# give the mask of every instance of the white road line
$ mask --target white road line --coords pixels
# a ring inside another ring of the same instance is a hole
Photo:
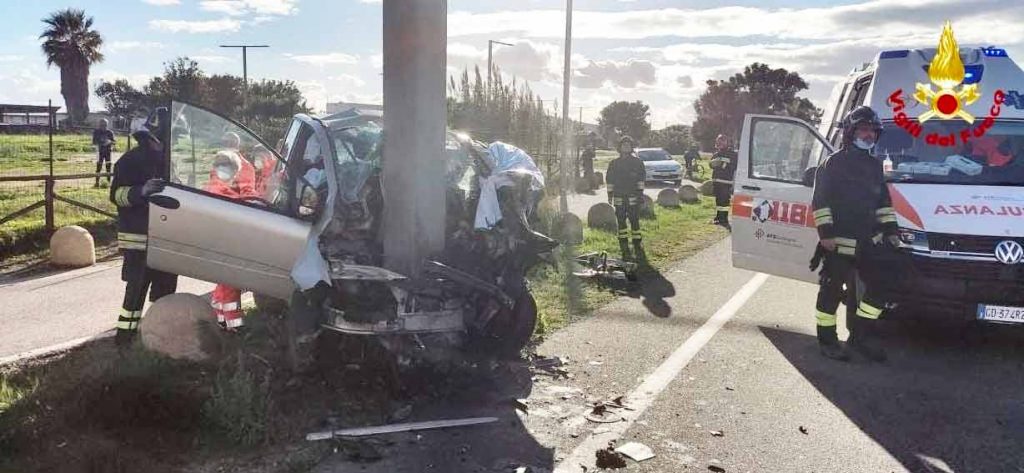
[[[629,428],[653,403],[659,394],[664,391],[693,358],[733,316],[737,313],[768,279],[768,275],[759,273],[750,280],[727,302],[690,337],[683,343],[635,389],[625,396],[634,410],[626,413],[624,422],[602,425],[601,433],[594,433],[587,437],[566,457],[556,466],[555,473],[577,473],[581,471],[588,471],[594,467],[595,453],[598,449],[606,448],[609,442],[619,439]]]

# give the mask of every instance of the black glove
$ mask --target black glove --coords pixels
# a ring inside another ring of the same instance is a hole
[[[166,182],[161,179],[150,179],[142,186],[141,194],[143,198],[148,198],[152,195],[162,192],[166,186]]]

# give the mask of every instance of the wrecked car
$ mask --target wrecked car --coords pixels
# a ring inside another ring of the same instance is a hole
[[[537,321],[537,308],[524,275],[544,259],[558,243],[530,229],[544,185],[544,177],[526,152],[500,142],[485,145],[462,133],[446,133],[446,242],[444,251],[424,263],[421,276],[415,278],[383,268],[381,221],[385,204],[381,173],[382,113],[356,110],[319,118],[297,114],[280,142],[272,146],[237,122],[190,103],[174,102],[150,120],[166,144],[168,187],[150,198],[148,265],[153,268],[203,280],[228,284],[255,292],[258,304],[273,299],[295,302],[298,295],[315,306],[317,324],[323,329],[384,339],[444,334],[460,337],[460,343],[497,356],[515,356],[529,341]],[[244,157],[255,177],[256,195],[232,199],[205,191],[215,157],[227,147]]]

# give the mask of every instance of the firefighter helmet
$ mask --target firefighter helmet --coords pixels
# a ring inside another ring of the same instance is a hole
[[[882,130],[882,126],[880,118],[874,110],[867,106],[859,106],[848,113],[843,119],[841,125],[843,132],[843,143],[852,143],[854,132],[860,123],[870,123],[880,137]]]

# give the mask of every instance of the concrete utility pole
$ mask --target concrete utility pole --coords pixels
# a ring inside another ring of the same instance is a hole
[[[493,45],[496,44],[508,46],[514,46],[513,44],[492,40],[488,40],[488,51],[487,74],[487,84],[488,90],[489,92],[491,87],[492,81],[492,69]]]
[[[221,48],[239,48],[242,50],[243,68],[243,110],[248,106],[248,86],[247,63],[247,50],[250,48],[269,48],[269,45],[220,45]]]
[[[572,20],[573,0],[567,0],[566,13],[566,25],[564,59],[563,92],[562,112],[563,118],[562,123],[563,138],[562,155],[560,166],[560,212],[564,215],[568,213],[567,190],[572,183],[568,171],[572,138],[570,131],[569,105],[571,80],[571,57],[572,35]]]
[[[441,251],[444,245],[445,213],[444,159],[446,120],[446,78],[447,0],[383,0],[383,69],[384,117],[383,178],[385,205],[383,224],[385,267],[410,276],[419,275],[424,258]]]

